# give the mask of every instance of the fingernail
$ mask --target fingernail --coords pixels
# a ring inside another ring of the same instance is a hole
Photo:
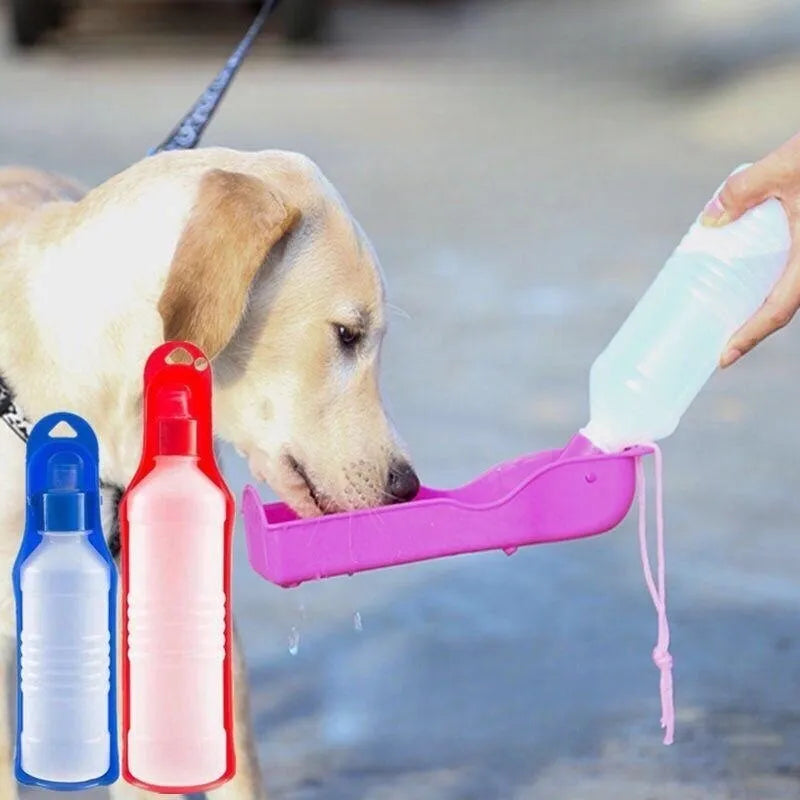
[[[701,215],[700,221],[702,225],[713,227],[720,227],[728,224],[731,220],[730,214],[724,209],[718,196],[715,196],[705,207]]]
[[[743,354],[738,348],[731,348],[724,353],[720,362],[723,369],[730,366],[741,358]]]

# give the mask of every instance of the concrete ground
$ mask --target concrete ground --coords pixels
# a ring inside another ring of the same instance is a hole
[[[206,141],[242,148],[286,147],[313,155],[339,187],[378,247],[396,308],[385,356],[385,386],[395,418],[427,483],[454,485],[499,460],[564,442],[586,420],[588,369],[719,180],[736,164],[760,155],[799,128],[800,14],[792,0],[649,0],[495,1],[454,6],[346,5],[337,15],[337,43],[301,56],[266,38],[236,84]],[[678,725],[675,746],[661,746],[656,671],[650,661],[656,624],[638,564],[634,519],[596,540],[431,563],[281,591],[249,572],[240,533],[236,545],[235,603],[249,663],[258,746],[272,798],[284,800],[784,800],[800,797],[800,522],[797,348],[800,326],[782,333],[735,369],[713,379],[665,447],[668,551]],[[28,57],[0,54],[0,161],[38,163],[96,182],[140,156],[166,133],[215,70],[245,18],[232,10],[221,31],[211,12],[163,13],[108,5],[81,12],[69,32]],[[225,462],[237,491],[248,476],[230,453]]]

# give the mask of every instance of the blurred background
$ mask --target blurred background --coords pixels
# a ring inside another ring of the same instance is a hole
[[[587,418],[588,369],[720,180],[739,163],[757,158],[800,128],[800,6],[793,0],[520,0],[405,2],[398,0],[285,0],[286,11],[261,38],[207,135],[206,143],[245,149],[288,148],[310,154],[339,188],[375,243],[387,275],[393,314],[384,362],[384,386],[393,414],[426,483],[451,486],[519,453],[562,445]],[[650,660],[656,620],[641,578],[633,516],[614,532],[590,541],[429,563],[283,591],[249,571],[240,530],[236,542],[235,604],[249,668],[258,748],[271,797],[286,800],[787,800],[800,797],[800,524],[797,323],[729,372],[715,376],[665,447],[669,583],[678,724],[675,746],[661,746],[657,673]],[[93,184],[125,167],[161,140],[205,86],[248,23],[251,3],[81,0],[48,32],[14,29],[12,19],[36,28],[35,0],[12,0],[0,24],[9,44],[0,54],[0,160],[56,169]],[[243,464],[226,451],[226,468],[237,492],[248,479]]]

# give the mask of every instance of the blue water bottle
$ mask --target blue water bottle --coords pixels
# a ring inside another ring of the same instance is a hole
[[[33,429],[28,442],[26,463],[27,487],[26,524],[21,547],[13,568],[17,631],[17,722],[15,771],[18,782],[50,789],[78,789],[112,783],[118,776],[115,667],[116,571],[101,529],[97,439],[87,422],[73,414],[57,413],[43,418]]]

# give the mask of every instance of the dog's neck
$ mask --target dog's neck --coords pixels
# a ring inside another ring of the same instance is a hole
[[[162,325],[155,308],[129,308],[124,325],[112,318],[127,287],[114,285],[114,245],[126,246],[114,240],[113,231],[84,229],[69,218],[73,206],[57,203],[38,209],[0,248],[0,370],[14,394],[16,402],[32,422],[54,410],[65,409],[85,417],[95,429],[101,444],[101,467],[103,480],[125,486],[135,470],[141,443],[140,405],[141,369],[147,354],[163,338]],[[69,222],[72,226],[71,236],[52,244],[55,236]]]
[[[137,458],[141,442],[141,429],[139,423],[140,414],[121,420],[112,417],[110,422],[102,416],[91,420],[95,431],[101,444],[101,480],[111,488],[125,485],[130,480],[137,465]],[[4,435],[10,431],[19,441],[21,447],[25,445],[36,417],[28,415],[11,383],[0,370],[0,432]],[[52,402],[48,403],[45,397],[43,403],[53,408],[62,408],[63,404]],[[138,398],[132,402],[137,405]]]

